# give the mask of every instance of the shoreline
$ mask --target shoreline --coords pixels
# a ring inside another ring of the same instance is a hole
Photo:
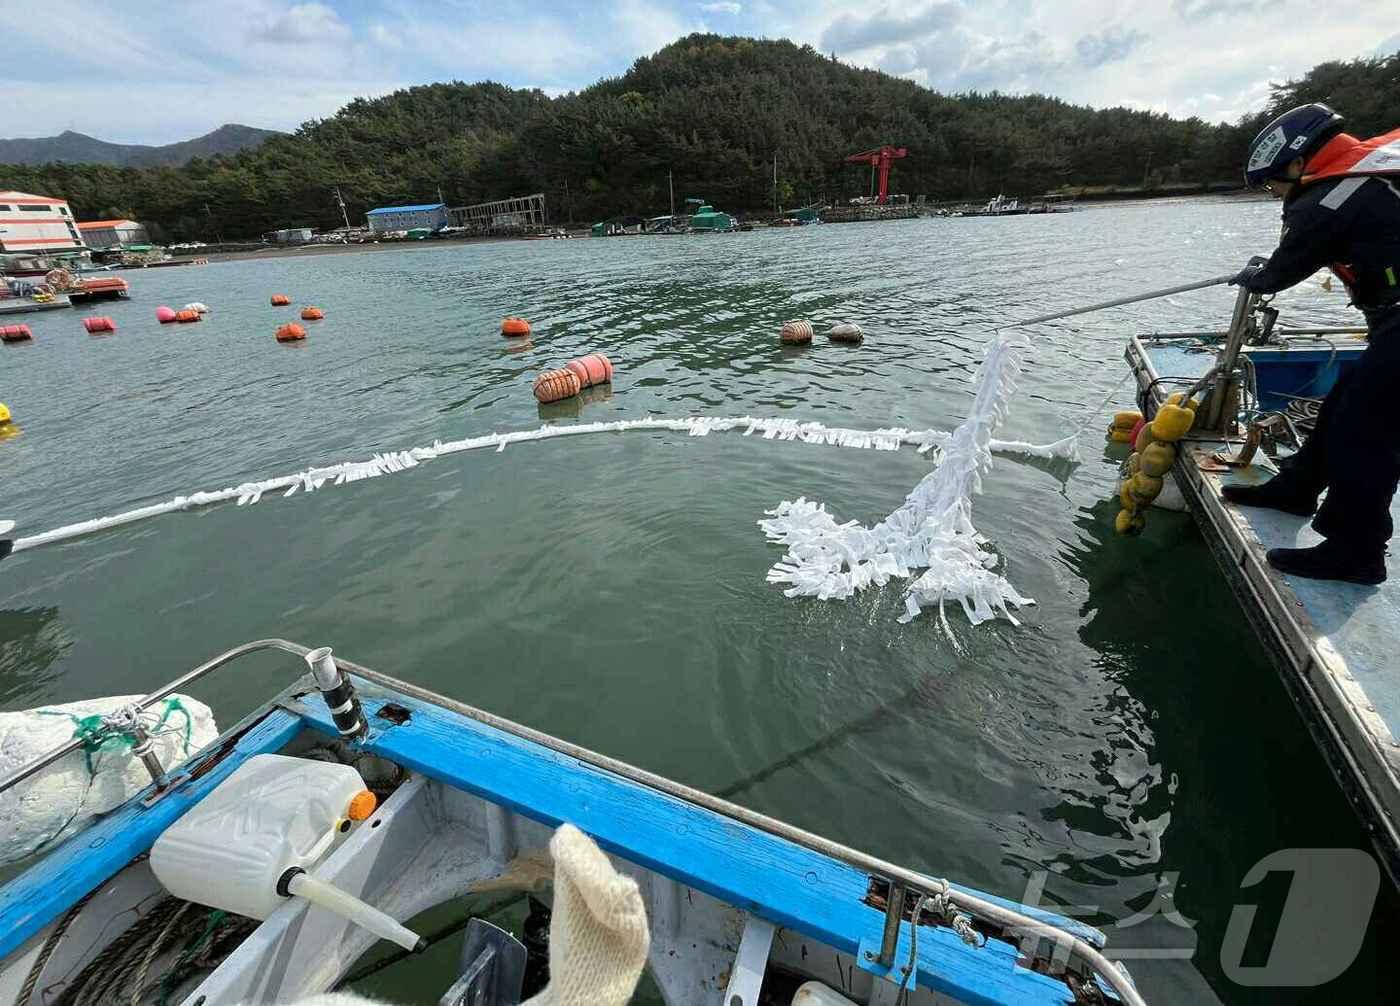
[[[182,263],[197,259],[203,259],[210,263],[255,259],[331,255],[402,250],[407,247],[444,247],[527,240],[513,237],[470,237],[416,241],[403,241],[371,242],[344,244],[322,244],[283,246],[271,246],[242,250],[218,251],[205,254],[184,254],[175,256],[172,261]]]

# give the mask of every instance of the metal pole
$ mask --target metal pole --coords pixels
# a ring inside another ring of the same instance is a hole
[[[1240,350],[1252,328],[1252,303],[1254,295],[1246,288],[1241,288],[1237,297],[1228,336],[1219,358],[1216,369],[1218,376],[1210,396],[1205,429],[1223,431],[1226,401],[1237,382],[1234,372],[1238,362]]]
[[[1159,298],[1185,292],[1227,284],[1235,278],[1236,273],[1229,274],[1195,282],[1116,299],[1066,311],[1034,317],[1013,322],[997,327],[994,331],[1027,326]]]
[[[897,881],[891,881],[882,933],[881,946],[877,962],[881,967],[890,967],[893,963],[897,946],[899,929],[902,921],[902,913],[908,887]]]

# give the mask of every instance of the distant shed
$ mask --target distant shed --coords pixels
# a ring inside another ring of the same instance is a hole
[[[444,203],[402,206],[377,208],[367,212],[367,221],[371,230],[377,233],[411,230],[425,228],[433,233],[448,225],[448,210]]]
[[[149,238],[145,229],[140,223],[127,219],[106,220],[79,222],[77,226],[87,246],[94,250],[104,250],[112,248],[125,248],[134,245],[149,244]]]

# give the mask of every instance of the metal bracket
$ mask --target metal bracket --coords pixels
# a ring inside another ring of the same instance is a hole
[[[439,1006],[517,1006],[521,998],[527,954],[526,948],[508,932],[482,919],[472,919],[465,934],[461,959],[464,972],[439,1001]]]
[[[758,1006],[760,993],[776,928],[771,923],[752,915],[748,915],[739,946],[722,1001],[725,1006]]]
[[[1232,458],[1219,452],[1211,454],[1211,461],[1229,468],[1246,467],[1252,464],[1266,432],[1272,435],[1285,425],[1284,417],[1277,414],[1270,414],[1251,420],[1248,425],[1245,439],[1238,454]]]

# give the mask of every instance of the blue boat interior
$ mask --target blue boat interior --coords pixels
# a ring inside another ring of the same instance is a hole
[[[568,821],[589,835],[606,851],[770,922],[848,953],[875,975],[888,970],[866,961],[880,945],[885,912],[873,904],[871,875],[794,842],[605,771],[462,714],[356,678],[370,732],[359,744],[362,749],[447,786],[463,790],[552,827]],[[0,914],[7,922],[0,936],[0,958],[10,954],[151,848],[161,832],[254,754],[281,751],[308,732],[335,739],[336,727],[319,692],[289,692],[238,726],[180,770],[190,776],[177,791],[148,807],[136,799],[77,834],[0,889]],[[963,1003],[1047,1006],[1074,1001],[1065,981],[1027,966],[1018,943],[996,938],[972,947],[945,925],[922,925],[917,940],[917,983]],[[1102,933],[1075,920],[983,895],[1075,935],[1097,947],[1105,943]],[[904,961],[911,950],[907,926],[901,926],[895,960]]]

